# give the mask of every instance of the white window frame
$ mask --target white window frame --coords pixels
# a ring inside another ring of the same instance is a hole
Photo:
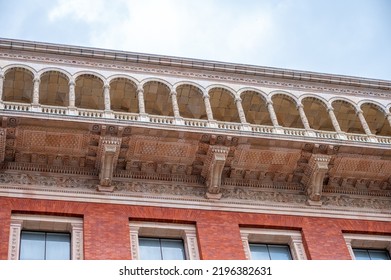
[[[299,231],[287,230],[255,228],[240,228],[242,242],[246,258],[246,259],[251,260],[251,254],[250,250],[249,243],[274,244],[288,245],[290,249],[293,260],[306,260],[307,258],[303,244],[302,239],[301,233]]]
[[[391,257],[391,236],[380,235],[360,234],[348,233],[344,233],[343,235],[350,254],[352,259],[355,260],[355,256],[352,248],[363,249],[380,249],[387,250]]]
[[[8,260],[18,260],[20,251],[20,239],[22,230],[34,231],[57,232],[68,232],[71,236],[71,260],[83,260],[83,218],[57,216],[41,215],[17,214],[12,214],[11,216]]]
[[[185,254],[187,260],[199,260],[198,244],[197,240],[196,231],[196,227],[193,225],[185,224],[163,223],[133,221],[132,221],[129,223],[130,235],[131,249],[131,253],[132,259],[136,260],[140,260],[139,245],[138,237],[165,238],[171,238],[182,239],[184,244]]]

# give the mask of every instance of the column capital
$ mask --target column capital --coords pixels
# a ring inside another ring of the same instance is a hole
[[[242,99],[240,97],[236,97],[235,99],[235,103],[238,102],[242,102]]]
[[[210,99],[210,98],[209,94],[205,93],[204,95],[203,93],[203,99]]]
[[[34,77],[33,82],[36,83],[40,83],[40,78],[38,77]]]
[[[332,106],[328,106],[327,109],[328,112],[333,111],[334,111],[334,108]]]
[[[363,111],[360,109],[356,109],[356,114],[358,115],[359,114],[363,114]]]
[[[170,95],[172,96],[173,95],[177,95],[176,89],[170,89]]]
[[[0,79],[4,79],[5,77],[3,73],[0,73]]]
[[[70,80],[68,84],[70,86],[75,86],[76,84],[74,80]]]
[[[143,85],[139,84],[137,87],[137,92],[144,92],[144,90]]]
[[[108,84],[104,84],[103,88],[106,89],[110,89],[110,85]]]
[[[302,103],[298,103],[297,105],[296,103],[296,108],[300,109],[298,108],[304,108],[304,105]]]
[[[266,103],[265,101],[266,105],[272,104],[270,105],[273,105],[273,101],[270,99],[266,99]]]

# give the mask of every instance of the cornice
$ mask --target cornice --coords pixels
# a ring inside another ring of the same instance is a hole
[[[215,210],[239,212],[278,214],[315,217],[326,217],[391,221],[391,203],[388,197],[348,196],[341,194],[327,194],[322,197],[323,206],[307,206],[306,201],[306,195],[302,192],[282,190],[273,190],[227,186],[222,187],[222,200],[216,201],[205,198],[205,186],[194,184],[151,181],[113,181],[115,192],[109,193],[97,191],[96,187],[98,180],[86,177],[82,178],[71,176],[46,176],[30,174],[13,174],[5,173],[0,175],[0,196],[71,201],[107,203],[131,205],[137,205],[167,207],[186,209]]]
[[[139,72],[145,74],[182,77],[188,79],[198,79],[218,81],[224,83],[235,83],[274,88],[297,90],[309,92],[327,92],[336,94],[355,95],[360,95],[368,97],[379,97],[386,98],[390,96],[391,86],[391,81],[346,76],[266,67],[184,58],[137,53],[91,48],[6,39],[0,39],[1,58],[27,61],[62,64],[100,69],[111,69],[119,71]]]

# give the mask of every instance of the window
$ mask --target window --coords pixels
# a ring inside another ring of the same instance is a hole
[[[351,256],[353,260],[390,260],[391,242],[391,236],[378,235],[358,234],[344,233],[344,238]]]
[[[174,239],[152,238],[139,238],[140,259],[145,260],[184,260],[186,256],[185,255],[183,240],[179,239]]]
[[[290,260],[292,259],[289,246],[287,245],[280,245],[260,244],[249,244],[249,246],[251,254],[251,259],[254,260]]]
[[[307,259],[306,256],[302,241],[301,233],[299,231],[271,229],[251,228],[241,228],[241,234],[244,251],[247,259],[281,260],[303,260]]]
[[[70,243],[71,239],[69,233],[40,232],[30,231],[22,231],[21,235],[20,252],[20,260],[70,260]]]
[[[194,225],[186,224],[157,223],[151,222],[143,222],[135,221],[129,223],[130,230],[131,254],[133,259],[152,259],[157,260],[162,259],[179,260],[177,259],[197,260],[199,259],[198,246],[196,235],[196,229]]]
[[[390,260],[390,256],[388,251],[386,250],[365,249],[353,249],[353,252],[356,260]]]
[[[12,214],[11,221],[9,248],[9,259],[13,260],[24,259],[62,259],[73,259],[71,260],[83,259],[83,221],[81,218],[56,216],[38,215]]]

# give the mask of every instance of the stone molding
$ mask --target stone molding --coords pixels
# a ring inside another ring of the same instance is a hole
[[[71,260],[83,260],[83,220],[79,218],[57,216],[41,215],[16,214],[12,214],[11,218],[10,231],[9,251],[8,260],[18,260],[19,258],[21,232],[23,229],[32,230],[51,231],[56,228],[61,228],[61,230],[65,230],[71,234]]]
[[[249,246],[249,243],[263,243],[280,244],[289,245],[293,260],[307,260],[307,256],[306,256],[300,231],[286,230],[282,229],[248,228],[240,228],[243,247],[244,247],[245,255],[247,259],[251,259],[251,254]]]
[[[148,222],[130,221],[129,225],[130,233],[131,251],[131,255],[133,260],[140,260],[139,245],[138,240],[140,236],[162,238],[179,238],[183,239],[184,243],[185,251],[187,260],[199,260],[198,244],[197,239],[196,232],[196,228],[194,225],[184,224],[168,223],[152,222]]]
[[[354,256],[353,248],[372,249],[384,249],[388,251],[391,256],[391,236],[379,235],[360,234],[352,233],[344,233],[343,235],[350,254],[353,260],[355,259],[355,254]]]

